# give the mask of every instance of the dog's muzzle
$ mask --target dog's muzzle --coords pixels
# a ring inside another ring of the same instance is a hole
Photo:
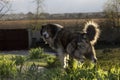
[[[44,38],[47,39],[49,38],[49,34],[46,32],[44,32],[43,35]]]

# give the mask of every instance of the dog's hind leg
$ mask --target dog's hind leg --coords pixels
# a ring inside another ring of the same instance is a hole
[[[97,62],[96,53],[94,47],[92,47],[91,58],[92,62],[96,63]]]

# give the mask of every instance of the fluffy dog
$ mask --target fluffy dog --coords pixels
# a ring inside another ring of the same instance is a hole
[[[92,21],[90,21],[86,23],[84,27],[83,32],[71,32],[71,31],[66,29],[62,26],[58,24],[48,24],[42,25],[42,27],[40,31],[41,36],[45,42],[49,44],[53,49],[57,51],[57,54],[61,63],[63,67],[66,67],[66,61],[65,57],[67,54],[71,57],[76,59],[82,62],[84,59],[85,58],[92,60],[94,62],[98,61],[97,60],[95,51],[94,46],[94,45],[97,41],[98,37],[99,39],[100,31],[97,24]]]

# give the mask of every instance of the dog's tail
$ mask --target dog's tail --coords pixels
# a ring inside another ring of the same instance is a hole
[[[98,28],[98,24],[92,21],[90,21],[86,23],[84,28],[84,32],[88,35],[87,36],[89,39],[92,45],[94,45],[97,41],[97,40],[99,37],[100,33],[100,29]]]

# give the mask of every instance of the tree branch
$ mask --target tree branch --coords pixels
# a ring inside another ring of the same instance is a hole
[[[11,5],[9,0],[0,0],[0,18],[2,18],[9,10],[10,12]]]

